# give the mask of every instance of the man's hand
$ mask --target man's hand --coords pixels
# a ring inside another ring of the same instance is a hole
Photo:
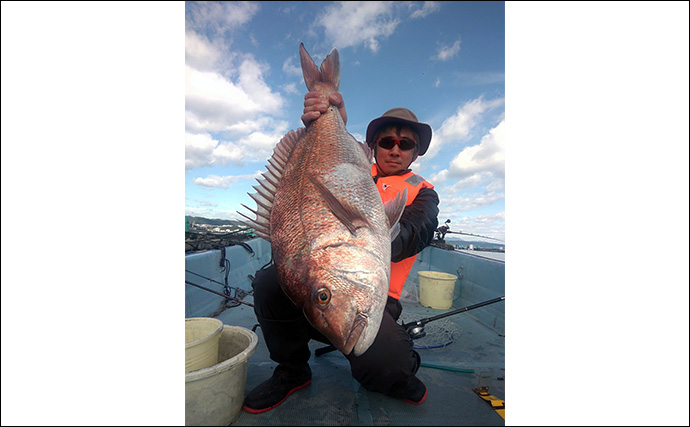
[[[329,97],[327,102],[325,95],[319,92],[309,92],[305,95],[304,110],[301,118],[306,128],[313,121],[319,118],[321,114],[325,113],[328,107],[329,103],[335,106],[340,113],[345,125],[347,122],[347,115],[344,104],[343,98],[339,92],[333,92]]]

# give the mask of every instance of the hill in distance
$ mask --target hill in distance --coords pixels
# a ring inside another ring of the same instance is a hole
[[[224,225],[232,225],[241,227],[245,226],[243,224],[236,220],[217,219],[213,219],[201,217],[191,216],[187,216],[190,223],[196,224],[200,224],[217,225],[215,226]]]

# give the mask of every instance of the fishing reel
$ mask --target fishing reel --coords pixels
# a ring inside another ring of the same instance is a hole
[[[423,338],[426,334],[423,323],[421,321],[417,321],[407,326],[406,330],[412,340],[419,339]]]
[[[418,340],[426,336],[426,333],[424,329],[425,324],[443,318],[481,307],[501,301],[505,300],[505,296],[496,298],[446,313],[439,315],[407,323],[400,324],[400,326],[406,330],[411,340]],[[314,350],[316,357],[335,350],[336,348],[332,345]],[[423,347],[426,348],[436,348],[434,347]]]
[[[402,325],[412,340],[423,338],[426,334],[424,327],[426,323],[457,314],[504,300],[505,296],[496,298],[446,313],[428,318],[423,319],[408,323]]]

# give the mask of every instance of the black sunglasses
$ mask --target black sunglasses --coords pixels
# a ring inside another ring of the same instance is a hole
[[[382,148],[389,150],[393,148],[397,144],[401,150],[405,151],[410,150],[416,147],[417,143],[412,139],[404,137],[400,139],[388,136],[377,139],[376,143]]]

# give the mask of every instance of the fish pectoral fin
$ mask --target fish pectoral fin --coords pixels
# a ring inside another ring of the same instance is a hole
[[[392,243],[397,237],[400,232],[400,230],[401,228],[399,223],[396,223],[390,230],[390,239]]]
[[[346,203],[342,203],[335,195],[318,180],[315,176],[311,175],[308,179],[312,182],[323,198],[331,211],[354,236],[357,227],[354,223],[359,220],[364,223],[367,227],[372,228],[367,218],[359,211]]]
[[[396,238],[400,231],[399,220],[406,205],[407,197],[407,187],[402,192],[398,192],[396,197],[387,201],[384,205],[385,213],[389,221],[391,237],[391,242]]]

